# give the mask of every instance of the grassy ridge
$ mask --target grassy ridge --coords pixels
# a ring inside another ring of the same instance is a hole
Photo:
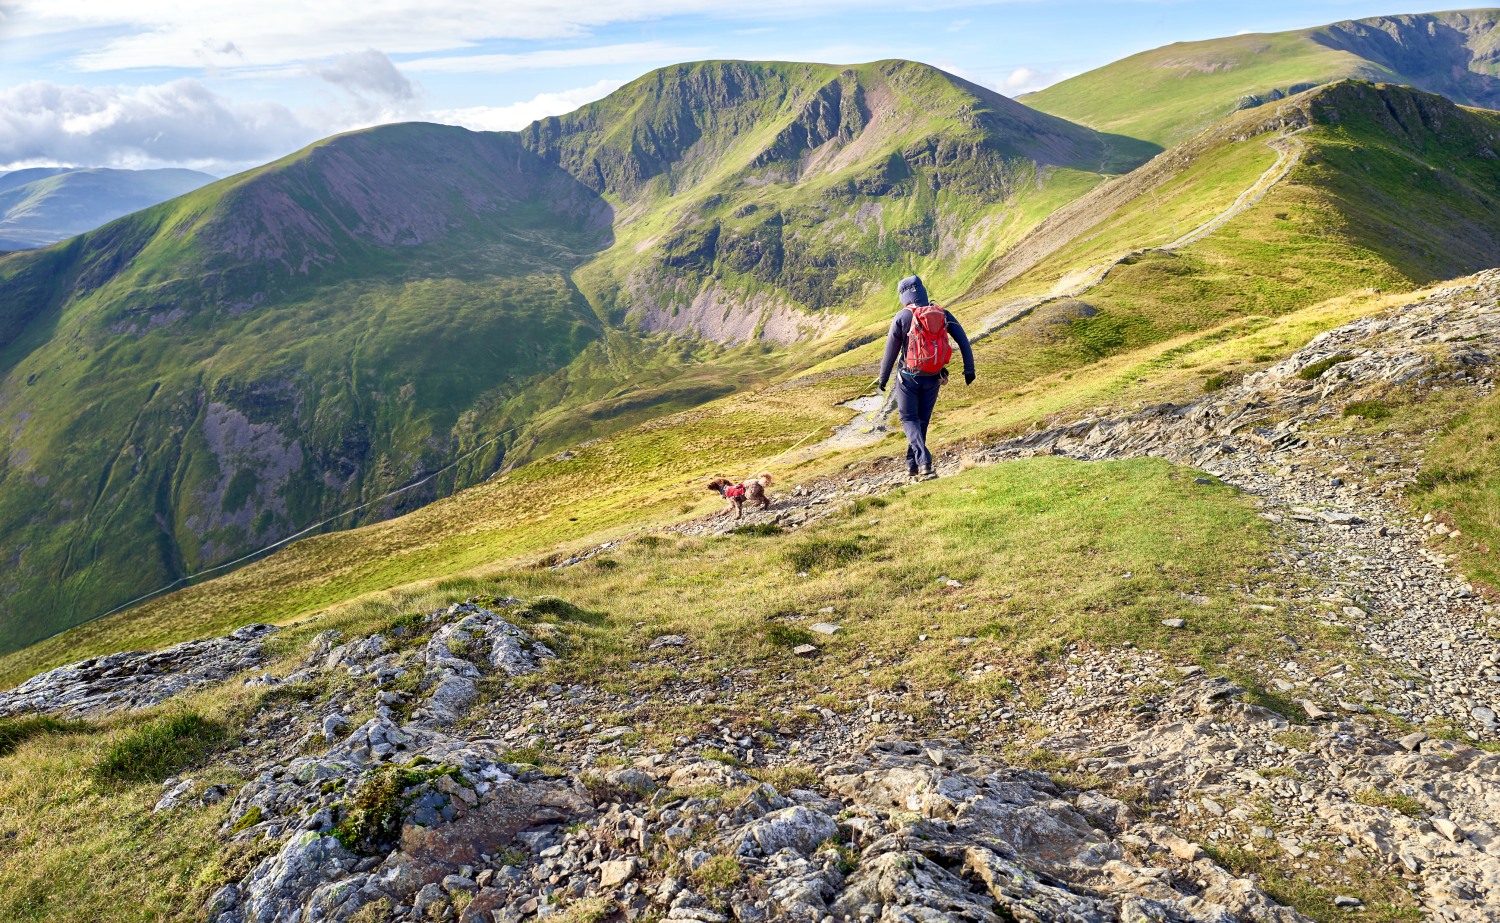
[[[1020,98],[1029,106],[1097,129],[1173,146],[1240,109],[1258,106],[1312,87],[1352,78],[1406,84],[1468,104],[1495,108],[1500,105],[1500,85],[1485,67],[1493,51],[1493,30],[1500,12],[1489,9],[1372,18],[1289,32],[1241,35],[1205,41],[1175,43],[1126,58]]]

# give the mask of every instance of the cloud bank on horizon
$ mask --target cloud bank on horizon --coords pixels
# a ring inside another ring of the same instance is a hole
[[[708,57],[856,62],[896,56],[923,60],[1014,97],[1133,52],[1173,41],[1296,27],[1387,11],[1361,0],[1264,0],[1252,11],[1211,0],[941,0],[918,11],[893,0],[759,0],[754,4],[691,0],[505,0],[319,0],[227,0],[189,5],[175,0],[0,0],[0,171],[30,166],[190,167],[223,174],[272,160],[333,133],[394,121],[426,119],[482,130],[514,129],[600,98],[651,67]]]

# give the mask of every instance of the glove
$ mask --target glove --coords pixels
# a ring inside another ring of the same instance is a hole
[[[966,386],[968,385],[972,385],[976,377],[974,372],[970,371],[964,371],[964,378]]]
[[[877,388],[881,393],[885,392],[888,383],[884,380],[880,380],[876,382]]]

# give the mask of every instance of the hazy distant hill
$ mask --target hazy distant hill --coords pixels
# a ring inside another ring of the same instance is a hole
[[[215,180],[210,174],[184,169],[127,170],[107,169],[32,168],[0,174],[0,251],[41,247],[93,229],[109,221],[189,192]]]

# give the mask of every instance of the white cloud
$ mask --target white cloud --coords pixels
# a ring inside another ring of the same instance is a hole
[[[1064,75],[1054,71],[1041,71],[1025,66],[1015,69],[994,87],[1007,96],[1018,96],[1041,89],[1063,79]]]
[[[182,165],[223,175],[276,159],[330,134],[393,121],[419,119],[464,126],[476,130],[516,130],[542,117],[567,113],[620,87],[623,81],[605,79],[588,86],[541,94],[513,105],[422,111],[419,88],[394,79],[375,59],[364,57],[335,64],[332,82],[357,94],[351,103],[330,108],[296,110],[274,103],[239,103],[214,94],[194,79],[134,88],[89,88],[38,81],[0,90],[0,171],[36,166],[66,165],[138,168]]]
[[[602,80],[592,85],[558,92],[542,93],[529,100],[501,107],[474,107],[433,111],[427,115],[434,121],[466,127],[475,130],[516,130],[547,116],[564,114],[603,97],[623,85],[621,80]]]
[[[317,0],[216,0],[207,3],[176,0],[13,0],[19,24],[11,38],[76,32],[90,40],[72,63],[88,72],[138,68],[266,66],[302,62],[377,48],[393,55],[453,53],[495,40],[531,41],[582,38],[603,27],[691,14],[758,23],[799,16],[869,8],[872,4],[855,0],[761,0],[752,7],[725,4],[717,0],[431,0]],[[969,6],[976,0],[952,0],[939,6]],[[875,6],[906,6],[896,0],[884,0]],[[101,43],[95,37],[105,30],[116,33]]]
[[[411,82],[400,72],[386,55],[374,48],[359,52],[353,52],[341,56],[328,65],[315,68],[315,73],[325,81],[343,88],[355,95],[402,103],[414,100],[417,94]]]
[[[0,90],[0,167],[41,162],[120,167],[188,166],[219,172],[282,156],[328,133],[277,103],[235,103],[213,94],[197,81],[185,79],[163,84],[129,89],[76,87],[36,81]]]
[[[510,54],[486,54],[419,58],[403,63],[403,68],[416,72],[466,72],[499,73],[525,69],[543,69],[626,64],[673,63],[701,56],[711,50],[704,47],[688,47],[659,42],[640,42],[598,46],[573,49],[552,49]]]

